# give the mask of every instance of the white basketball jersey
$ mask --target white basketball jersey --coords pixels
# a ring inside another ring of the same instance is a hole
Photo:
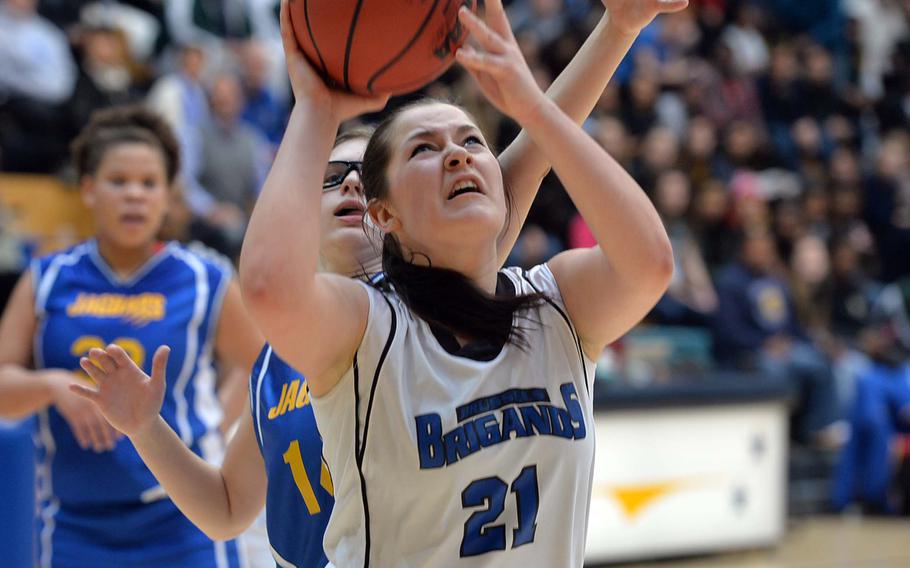
[[[449,353],[426,322],[415,317],[395,294],[369,288],[370,314],[365,334],[352,368],[331,392],[313,400],[326,460],[333,475],[336,503],[324,541],[330,565],[340,568],[363,567],[582,567],[593,471],[594,439],[592,393],[595,364],[584,355],[550,269],[544,264],[528,272],[508,268],[501,273],[519,294],[543,292],[548,300],[515,320],[527,329],[528,348],[524,350],[510,344],[480,360]]]

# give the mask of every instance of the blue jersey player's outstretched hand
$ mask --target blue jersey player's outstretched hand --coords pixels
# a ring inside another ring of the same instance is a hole
[[[94,402],[107,421],[120,432],[132,437],[136,436],[149,427],[153,421],[160,420],[160,411],[165,393],[165,375],[170,348],[166,346],[159,346],[153,356],[151,377],[141,370],[120,345],[112,344],[104,348],[91,348],[86,357],[80,358],[80,367],[94,380],[95,386],[73,383],[69,387],[73,392]]]

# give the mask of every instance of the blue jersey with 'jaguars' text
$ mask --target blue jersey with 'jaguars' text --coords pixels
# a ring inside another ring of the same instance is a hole
[[[36,260],[31,267],[37,324],[34,340],[34,362],[38,369],[65,369],[88,380],[78,362],[91,348],[117,343],[146,373],[150,373],[153,352],[163,343],[172,347],[167,369],[167,384],[161,415],[193,452],[216,463],[223,455],[223,441],[218,429],[222,414],[216,395],[212,347],[223,298],[231,277],[231,268],[225,259],[173,243],[160,245],[152,258],[128,279],[118,277],[100,254],[96,241],[90,240],[67,250]],[[113,451],[98,453],[80,448],[64,418],[52,406],[39,414],[36,440],[38,445],[37,490],[42,506],[40,513],[41,566],[123,565],[140,552],[145,566],[184,566],[189,559],[197,566],[227,566],[237,563],[233,543],[212,543],[178,512],[127,438],[120,439]]]
[[[266,510],[268,535],[273,554],[280,567],[320,568],[328,564],[323,548],[323,537],[334,504],[332,480],[322,456],[322,441],[318,431],[305,378],[281,359],[266,345],[254,366],[250,382],[250,395],[253,424],[268,476]]]

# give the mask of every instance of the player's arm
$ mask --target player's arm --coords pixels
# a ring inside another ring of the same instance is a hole
[[[222,305],[215,336],[215,351],[219,358],[227,361],[248,373],[253,366],[265,342],[264,338],[244,305],[239,286],[237,282],[232,280],[228,285]]]
[[[320,219],[321,183],[333,140],[341,121],[380,107],[385,99],[368,99],[331,91],[307,62],[294,37],[286,0],[281,5],[282,34],[288,69],[296,102],[276,157],[254,209],[243,244],[240,263],[240,282],[244,300],[253,318],[271,345],[286,361],[305,375],[315,396],[330,391],[351,361],[364,332],[369,309],[369,298],[364,287],[347,278],[317,273],[320,238]]]
[[[53,405],[68,424],[77,442],[82,449],[89,449],[100,452],[112,449],[115,445],[119,435],[100,415],[92,406],[69,392],[68,385],[77,378],[75,374],[63,369],[33,370],[29,368],[32,360],[32,344],[37,322],[34,306],[34,294],[31,272],[26,272],[19,280],[8,302],[0,324],[0,417],[11,419],[22,418]]]
[[[145,463],[175,504],[191,521],[211,538],[221,540],[233,538],[249,527],[264,505],[267,482],[264,465],[257,445],[248,402],[237,432],[228,445],[221,468],[208,463],[192,452],[159,414],[165,391],[165,371],[169,349],[161,346],[153,357],[151,378],[141,371],[119,346],[112,345],[104,349],[92,349],[81,362],[82,367],[95,381],[94,388],[73,383],[70,388],[75,393],[93,402],[109,422],[128,437]]]
[[[222,304],[215,336],[215,351],[223,365],[219,373],[218,394],[224,411],[223,428],[230,427],[242,414],[245,402],[248,400],[247,381],[250,372],[264,344],[264,339],[245,307],[240,292],[239,285],[232,280],[228,285]]]
[[[226,361],[219,361],[219,367],[217,393],[223,416],[219,428],[223,434],[228,434],[237,421],[242,417],[244,412],[249,412],[248,407],[250,394],[248,389],[249,369],[245,370]]]
[[[32,343],[36,325],[36,319],[33,301],[33,290],[31,272],[26,272],[19,280],[8,302],[0,324],[0,414],[3,418],[14,419],[24,417],[44,408],[53,403],[56,383],[64,385],[69,381],[55,381],[55,377],[46,372],[35,372],[27,368],[32,358]]]
[[[607,343],[619,336],[645,315],[665,290],[673,270],[672,249],[660,218],[650,201],[635,180],[589,136],[538,89],[516,43],[499,0],[488,0],[487,5],[487,25],[464,9],[460,12],[462,21],[481,46],[475,49],[459,50],[459,59],[475,77],[490,102],[516,119],[551,163],[570,196],[595,236],[598,246],[588,249],[566,251],[549,262],[567,308],[588,355],[595,358]]]
[[[641,30],[659,14],[678,11],[686,7],[689,0],[602,0],[607,10],[578,52],[545,93],[577,124],[581,124],[591,112],[614,73]],[[505,182],[512,188],[512,207],[510,224],[499,240],[498,249],[500,265],[505,262],[519,234],[542,181],[551,165],[544,152],[535,145],[528,133],[522,130],[517,137],[499,156]]]

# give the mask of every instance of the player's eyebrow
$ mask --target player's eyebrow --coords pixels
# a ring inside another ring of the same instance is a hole
[[[439,130],[422,128],[414,132],[405,140],[405,145],[417,139],[431,137],[437,134]],[[474,124],[466,123],[457,127],[456,131],[456,135],[460,136],[468,132],[477,131],[477,127]]]

